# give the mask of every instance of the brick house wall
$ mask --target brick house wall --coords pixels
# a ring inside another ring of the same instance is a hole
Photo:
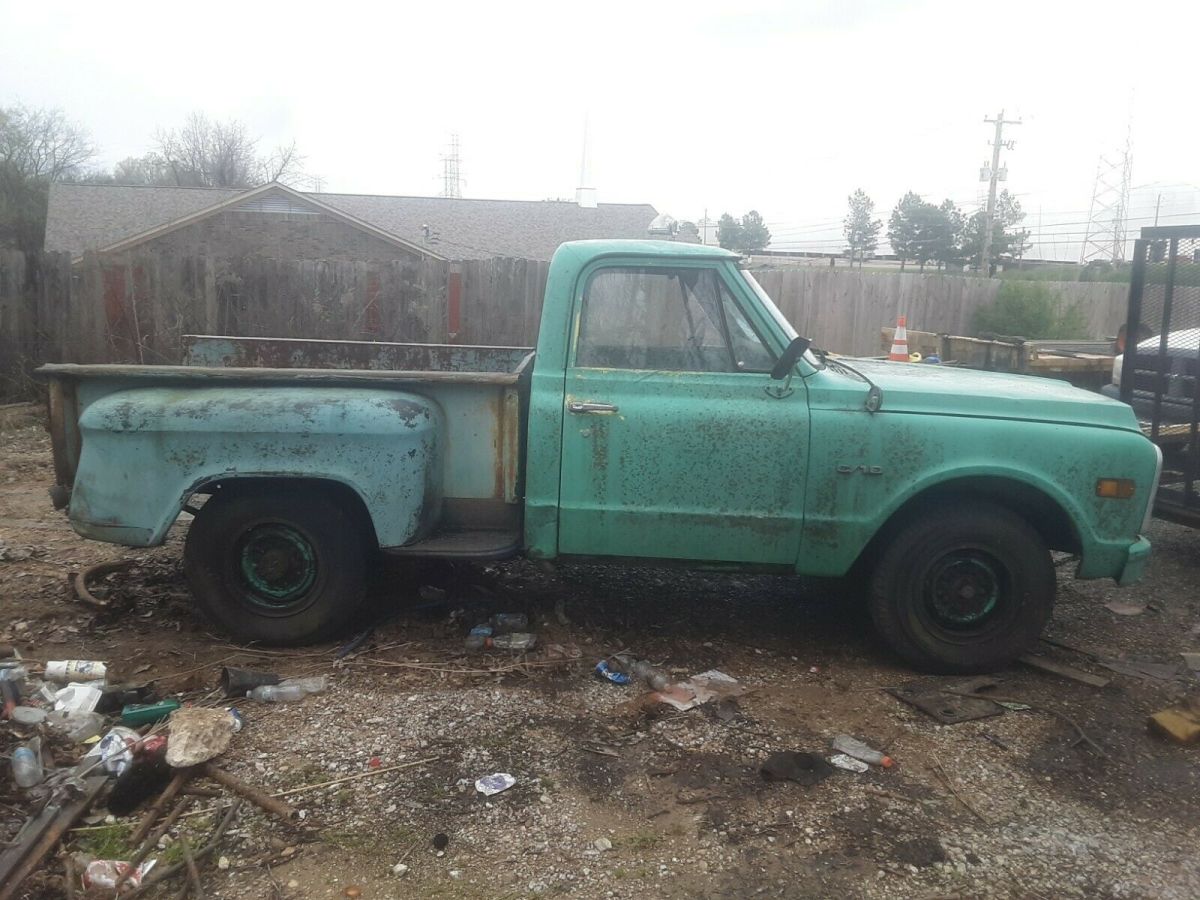
[[[269,213],[238,210],[227,210],[138,245],[137,250],[184,256],[204,256],[224,258],[261,257],[283,259],[318,259],[342,261],[387,262],[399,259],[420,259],[420,254],[405,249],[325,213]]]

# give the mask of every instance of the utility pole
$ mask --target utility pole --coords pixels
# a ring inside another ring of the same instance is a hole
[[[989,181],[989,189],[984,233],[981,257],[981,271],[985,277],[990,277],[990,269],[996,204],[997,184],[999,180],[1006,180],[1007,172],[1000,169],[1000,148],[1013,149],[1014,141],[1003,141],[1003,127],[1007,124],[1021,124],[1020,120],[1006,120],[1002,109],[995,119],[985,118],[983,122],[995,124],[995,130],[992,145],[993,150],[990,169],[985,170]]]

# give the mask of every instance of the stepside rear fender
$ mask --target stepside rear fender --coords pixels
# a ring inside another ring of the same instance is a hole
[[[332,387],[189,387],[182,389],[158,387],[128,389],[106,395],[87,406],[78,420],[83,442],[70,502],[70,516],[74,529],[85,537],[133,546],[159,545],[189,496],[206,485],[243,478],[320,479],[344,484],[362,500],[381,546],[399,546],[425,534],[437,521],[441,500],[441,454],[444,430],[442,409],[427,397],[384,389]]]

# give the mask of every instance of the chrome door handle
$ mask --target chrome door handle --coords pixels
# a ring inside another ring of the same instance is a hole
[[[572,413],[578,414],[599,413],[614,413],[618,411],[618,407],[612,404],[592,402],[570,401],[568,405],[568,410]]]

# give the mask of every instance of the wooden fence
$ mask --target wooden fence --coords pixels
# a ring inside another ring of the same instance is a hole
[[[993,301],[1003,281],[999,280],[934,274],[858,272],[820,267],[756,270],[752,273],[800,334],[810,336],[820,348],[853,355],[877,355],[881,327],[895,325],[898,315],[906,314],[908,327],[929,332],[969,335],[975,310]],[[1128,285],[1113,283],[1041,283],[1056,296],[1061,310],[1077,304],[1087,324],[1087,339],[1113,337],[1125,321]]]
[[[0,249],[0,400],[30,395],[29,371],[41,362],[178,362],[181,335],[188,333],[530,346],[535,344],[548,263],[519,259],[374,263],[263,259],[228,260],[152,255],[101,258],[90,256],[74,265],[65,254],[25,255]],[[905,312],[910,327],[932,332],[969,333],[973,311],[995,298],[998,281],[957,276],[805,269],[755,270],[755,276],[801,333],[812,337],[821,348],[865,356],[876,353],[880,330]],[[1112,336],[1124,319],[1127,287],[1118,283],[1047,284],[1064,305],[1078,303],[1086,317],[1090,337]]]

